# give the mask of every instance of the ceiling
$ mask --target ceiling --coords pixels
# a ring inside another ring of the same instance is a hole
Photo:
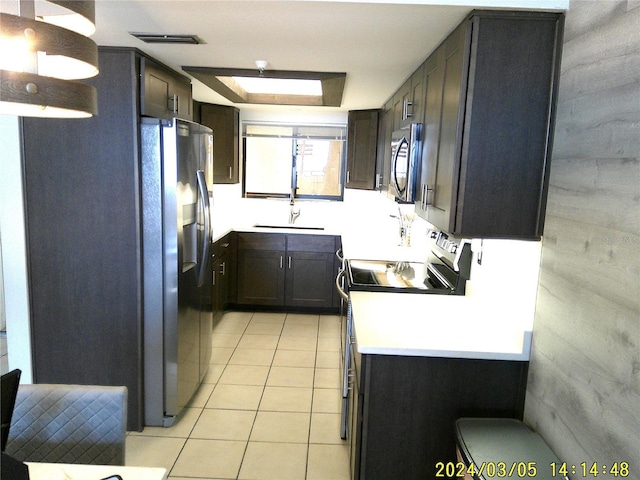
[[[569,0],[394,0],[365,2],[361,0],[346,2],[319,0],[292,0],[286,1],[249,0],[96,0],[96,17],[97,31],[93,38],[98,45],[133,46],[183,73],[180,66],[194,66],[255,69],[255,60],[268,60],[267,69],[339,72],[347,72],[342,107],[304,107],[310,109],[342,111],[356,109],[379,108],[402,83],[473,8],[517,6],[525,8],[562,9]],[[195,34],[206,43],[199,45],[179,45],[147,44],[129,34],[134,33]],[[193,79],[193,99],[212,103],[227,104],[231,103],[198,81]]]

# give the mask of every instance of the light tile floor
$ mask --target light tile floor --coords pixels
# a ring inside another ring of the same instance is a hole
[[[349,480],[348,445],[339,438],[340,404],[340,317],[327,315],[238,312],[227,312],[214,329],[212,359],[207,377],[194,397],[171,428],[147,427],[141,432],[129,432],[126,445],[126,465],[167,467],[171,480],[201,479],[282,480]]]

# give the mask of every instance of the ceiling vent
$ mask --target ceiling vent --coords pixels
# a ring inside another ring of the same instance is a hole
[[[156,34],[134,33],[130,34],[146,43],[182,44],[191,44],[193,45],[206,43],[196,35],[186,34],[188,35],[168,34]]]

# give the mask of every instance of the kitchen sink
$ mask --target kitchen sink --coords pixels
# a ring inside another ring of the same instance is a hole
[[[256,224],[252,227],[257,228],[283,229],[313,230],[324,230],[324,227],[320,226],[297,225],[295,224]]]

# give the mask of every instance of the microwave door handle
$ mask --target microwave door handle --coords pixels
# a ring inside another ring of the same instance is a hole
[[[392,159],[392,175],[395,189],[399,197],[403,197],[407,186],[406,184],[403,189],[400,185],[398,179],[398,174],[397,170],[398,166],[399,155],[405,143],[407,146],[407,154],[409,149],[409,143],[404,135],[398,143]],[[409,165],[407,161],[407,170]],[[406,171],[405,175],[409,174]],[[406,176],[404,180],[407,180]]]
[[[397,169],[398,158],[401,148],[402,142],[399,142],[393,155],[392,162],[392,179],[394,187],[398,196],[400,196],[402,192],[400,191],[400,187],[398,182]]]
[[[207,266],[210,247],[211,236],[211,232],[209,202],[208,192],[206,184],[204,171],[198,170],[196,173],[198,190],[202,205],[202,211],[204,218],[204,230],[203,245],[201,257],[200,266],[198,277],[198,286],[204,285],[204,277]]]

